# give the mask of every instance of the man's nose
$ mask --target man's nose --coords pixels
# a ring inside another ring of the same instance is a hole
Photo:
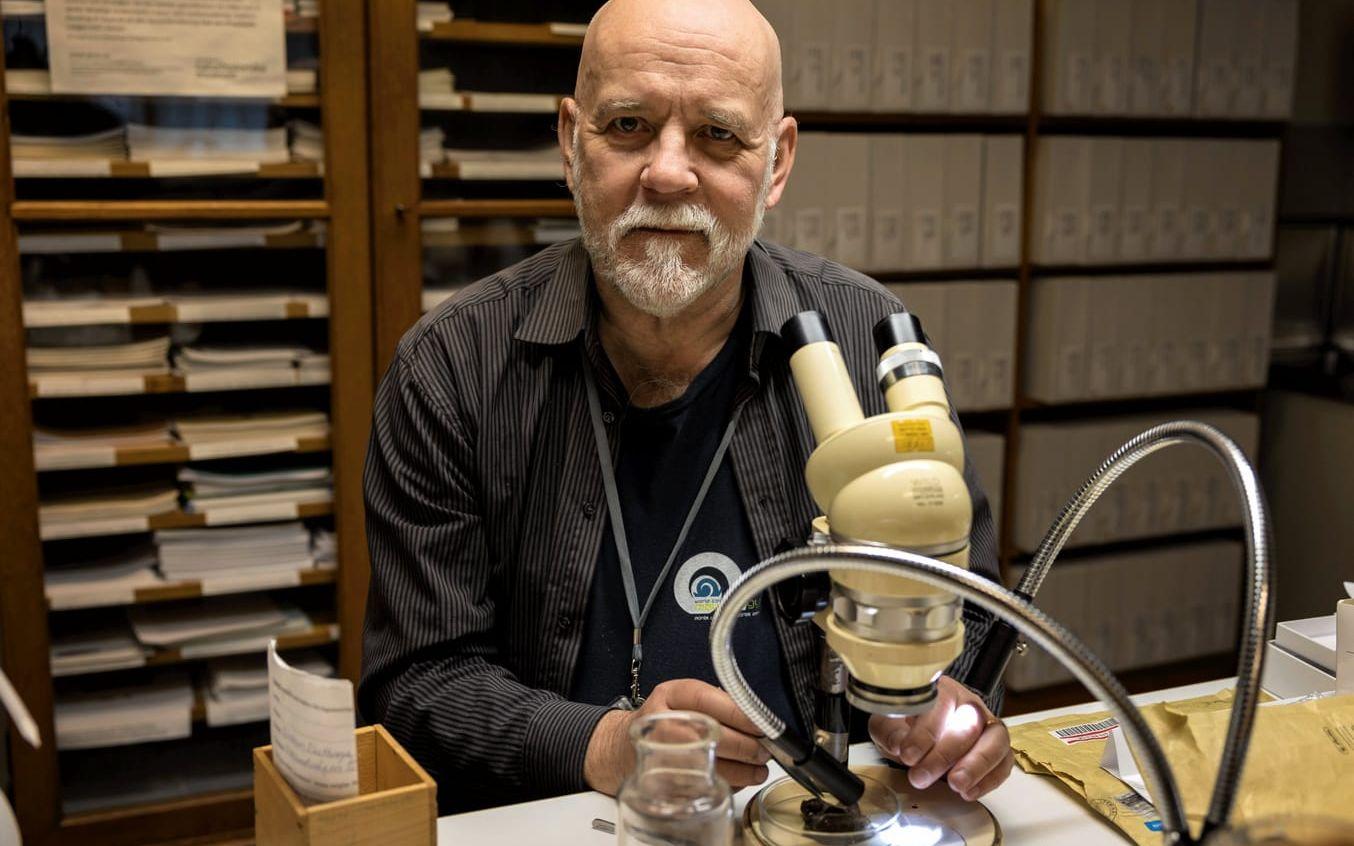
[[[698,182],[687,147],[687,137],[680,127],[670,126],[665,128],[654,141],[651,158],[641,174],[641,186],[647,191],[659,196],[671,196],[689,193],[696,189]]]

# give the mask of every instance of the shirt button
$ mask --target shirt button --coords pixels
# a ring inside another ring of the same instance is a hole
[[[591,501],[585,501],[582,506],[582,511],[586,519],[591,519],[595,516],[597,509],[595,504]]]
[[[607,411],[602,413],[602,419],[604,423],[609,425],[615,423],[615,414],[609,411]]]
[[[573,618],[567,614],[561,614],[557,620],[557,626],[560,631],[567,631],[573,627]]]

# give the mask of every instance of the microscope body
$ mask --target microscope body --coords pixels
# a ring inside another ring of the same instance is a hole
[[[791,319],[781,334],[795,347],[789,362],[818,445],[805,466],[808,489],[826,518],[819,525],[833,541],[887,546],[923,554],[967,568],[972,507],[963,475],[964,455],[961,433],[951,418],[938,358],[928,347],[918,321],[912,315],[892,315],[875,328],[875,340],[881,354],[879,377],[888,412],[865,418],[838,348],[820,315],[808,311]],[[846,696],[852,705],[872,713],[899,715],[925,711],[936,698],[935,680],[963,649],[964,630],[957,596],[905,577],[842,571],[832,571],[829,605],[814,616],[830,649],[847,669]]]

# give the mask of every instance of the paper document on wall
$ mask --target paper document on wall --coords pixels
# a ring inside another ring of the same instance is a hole
[[[290,667],[278,654],[275,640],[268,645],[269,671],[268,675],[271,739],[273,760],[279,771],[298,794],[308,802],[327,802],[357,795],[358,785],[353,688],[351,681],[330,679]]]
[[[208,4],[194,0],[139,0],[135,4],[113,0],[47,0],[45,9],[52,91],[59,93],[255,97],[282,97],[287,93],[284,18],[281,0],[217,0]]]

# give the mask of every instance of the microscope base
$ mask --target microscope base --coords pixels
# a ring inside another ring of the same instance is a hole
[[[871,804],[866,811],[872,829],[830,833],[805,831],[803,817],[798,812],[800,802],[812,796],[789,777],[768,784],[746,807],[743,820],[742,843],[746,846],[847,846],[994,846],[1001,843],[1001,831],[990,811],[980,803],[963,801],[942,782],[924,791],[915,791],[908,782],[905,771],[882,765],[871,765],[851,768],[866,781],[867,791],[861,805]]]

